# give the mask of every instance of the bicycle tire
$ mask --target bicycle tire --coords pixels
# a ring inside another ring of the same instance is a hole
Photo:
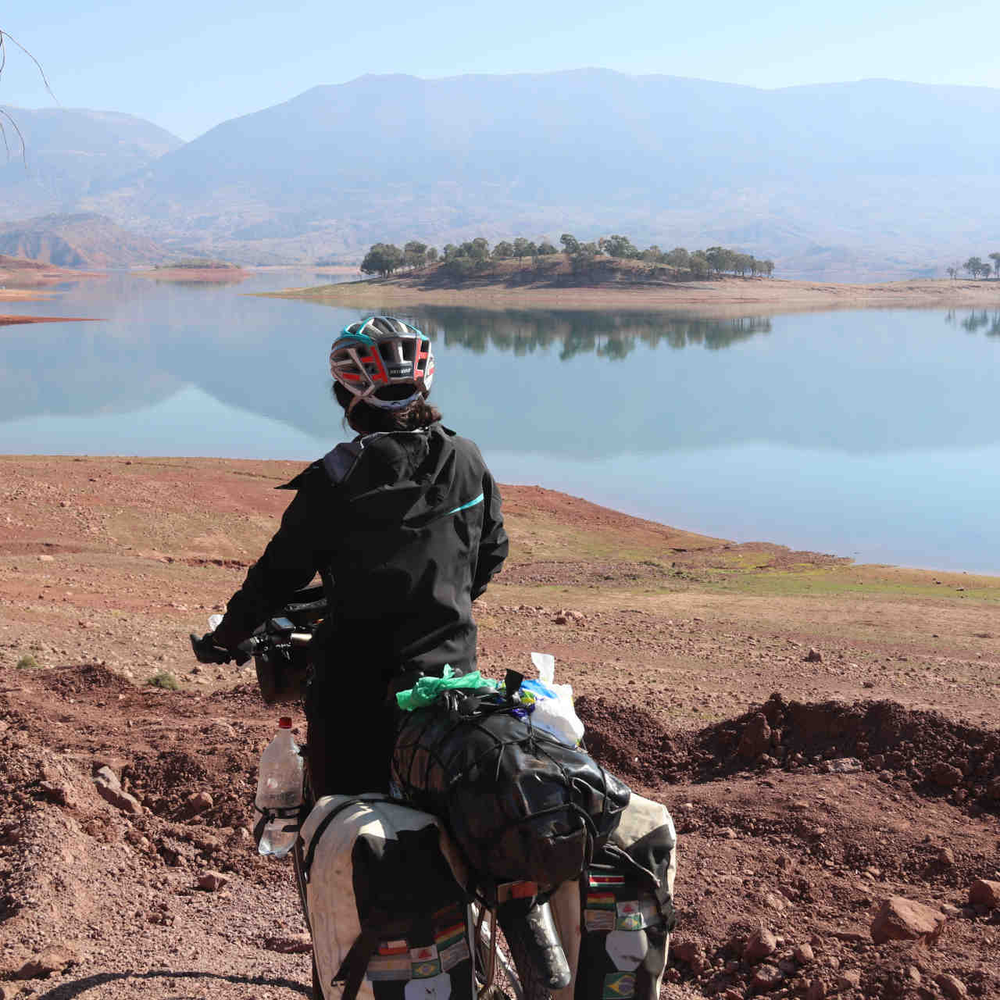
[[[523,920],[515,919],[501,921],[497,932],[497,967],[493,983],[501,994],[512,1000],[551,1000],[551,994],[531,960],[527,941],[528,929]],[[480,982],[485,981],[486,955],[489,945],[489,933],[485,923],[482,929],[483,937],[476,941],[476,975]]]

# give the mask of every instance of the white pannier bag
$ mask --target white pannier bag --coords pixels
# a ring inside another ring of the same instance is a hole
[[[316,972],[326,1000],[465,1000],[475,1000],[471,917],[464,890],[465,874],[445,831],[434,817],[377,793],[354,796],[326,796],[317,802],[302,827],[297,858],[313,944]]]

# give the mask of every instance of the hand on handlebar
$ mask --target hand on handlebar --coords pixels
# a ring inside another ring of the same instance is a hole
[[[190,634],[191,645],[196,658],[200,663],[221,664],[227,664],[234,660],[239,667],[249,659],[249,654],[242,650],[231,650],[216,644],[214,638],[214,632],[209,632],[200,638],[195,634]]]

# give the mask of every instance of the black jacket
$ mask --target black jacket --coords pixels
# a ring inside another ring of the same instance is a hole
[[[439,674],[446,662],[459,671],[475,668],[476,630],[470,607],[505,560],[509,546],[502,519],[500,493],[475,444],[436,423],[423,430],[369,435],[340,445],[281,488],[298,490],[282,519],[281,526],[232,599],[214,637],[230,649],[250,635],[254,628],[280,608],[319,571],[331,610],[315,638],[314,661],[367,673],[373,668],[384,677],[409,669]]]

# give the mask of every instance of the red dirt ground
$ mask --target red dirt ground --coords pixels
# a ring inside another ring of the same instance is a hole
[[[481,602],[481,665],[496,677],[541,647],[557,654],[557,679],[572,682],[592,753],[636,789],[669,805],[679,829],[678,928],[663,997],[827,997],[926,1000],[958,996],[1000,997],[1000,911],[968,907],[968,890],[974,879],[1000,879],[1000,733],[997,728],[995,606],[962,598],[949,576],[930,600],[753,597],[709,590],[691,578],[732,554],[733,547],[534,488],[505,488],[505,508],[517,557]],[[247,833],[258,755],[272,733],[275,712],[259,703],[248,669],[198,667],[185,638],[225,601],[272,530],[288,496],[271,489],[297,471],[294,463],[0,457],[0,890],[0,997],[289,1000],[310,996],[309,955],[276,951],[268,939],[304,931],[287,865],[258,858]],[[868,928],[881,901],[894,894],[945,909],[949,916],[938,940],[874,945]],[[106,764],[143,806],[138,814],[121,811],[98,796],[92,773]],[[63,948],[62,968],[45,977],[15,978],[24,962],[53,947]],[[774,953],[762,963],[744,957],[745,941],[762,927],[774,935]],[[773,565],[797,564],[809,556],[756,546]],[[161,690],[142,683],[160,670],[175,674],[181,690]],[[218,892],[197,889],[198,876],[212,869],[229,880]],[[684,580],[665,590],[665,567],[683,559]],[[575,559],[583,535],[606,547]],[[188,796],[208,792],[212,804],[193,814]],[[822,650],[821,661],[805,659],[810,645]]]

